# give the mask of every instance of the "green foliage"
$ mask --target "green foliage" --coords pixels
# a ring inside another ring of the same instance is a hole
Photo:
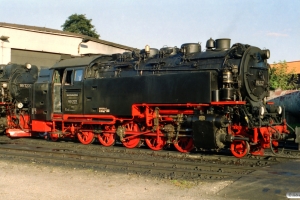
[[[67,31],[69,32],[76,33],[92,37],[97,39],[101,36],[97,34],[97,32],[94,27],[91,23],[92,19],[87,19],[85,15],[81,14],[74,14],[70,16],[69,16],[67,20],[65,22],[61,27],[63,28],[63,31]]]
[[[271,69],[270,70],[270,89],[274,90],[279,88],[283,90],[288,90],[297,89],[297,85],[296,83],[298,79],[298,77],[296,73],[295,75],[294,68],[292,71],[288,72],[287,67],[287,65],[285,61],[281,61],[278,63],[274,63]]]

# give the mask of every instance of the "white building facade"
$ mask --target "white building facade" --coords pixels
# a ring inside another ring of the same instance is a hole
[[[52,66],[62,58],[73,56],[79,56],[85,54],[108,54],[121,53],[133,50],[133,48],[126,46],[78,34],[71,33],[58,30],[39,27],[22,25],[3,23],[0,22],[0,57],[0,64],[16,63],[21,64],[30,63],[39,66]]]

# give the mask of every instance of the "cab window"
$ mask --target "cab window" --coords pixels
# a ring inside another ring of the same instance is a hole
[[[81,69],[79,70],[75,70],[75,74],[74,81],[81,81],[82,80],[83,70]]]
[[[73,70],[68,70],[66,74],[65,81],[65,85],[72,85],[73,81],[73,75],[72,77],[73,73]]]

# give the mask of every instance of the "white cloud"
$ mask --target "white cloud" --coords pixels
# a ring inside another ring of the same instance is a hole
[[[283,33],[269,32],[268,31],[267,36],[280,37],[287,37],[290,35]]]

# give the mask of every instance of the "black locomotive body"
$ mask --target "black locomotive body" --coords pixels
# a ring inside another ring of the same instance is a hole
[[[21,113],[20,110],[24,110],[27,114],[30,107],[31,107],[32,95],[32,88],[38,77],[39,68],[37,66],[27,63],[24,65],[13,64],[3,65],[0,66],[0,87],[1,92],[0,99],[0,105],[1,107],[0,112],[1,116],[0,125],[0,130],[2,133],[5,129],[15,127],[21,127],[19,118]],[[26,116],[21,116],[28,121],[28,113]],[[30,128],[26,123],[24,128]]]
[[[111,146],[118,138],[127,148],[134,148],[144,143],[155,151],[167,146],[172,145],[181,152],[191,151],[194,147],[198,149],[220,149],[229,144],[232,153],[238,158],[250,153],[263,156],[264,148],[271,148],[275,152],[279,141],[286,138],[288,133],[284,115],[282,108],[274,105],[267,105],[263,100],[269,95],[269,67],[267,60],[270,55],[269,50],[262,50],[256,47],[237,43],[230,47],[230,39],[219,39],[215,41],[211,39],[206,43],[206,51],[202,51],[199,43],[191,43],[183,44],[180,49],[176,47],[165,47],[160,50],[148,47],[140,51],[126,52],[122,54],[89,56],[80,58],[74,58],[60,61],[50,69],[44,69],[40,71],[39,76],[32,88],[32,102],[27,111],[21,108],[12,115],[23,114],[23,124],[31,124],[26,130],[19,130],[17,126],[7,130],[7,135],[12,136],[18,134],[22,135],[44,132],[54,141],[62,137],[76,137],[84,144],[90,144],[96,137],[104,146]]]

